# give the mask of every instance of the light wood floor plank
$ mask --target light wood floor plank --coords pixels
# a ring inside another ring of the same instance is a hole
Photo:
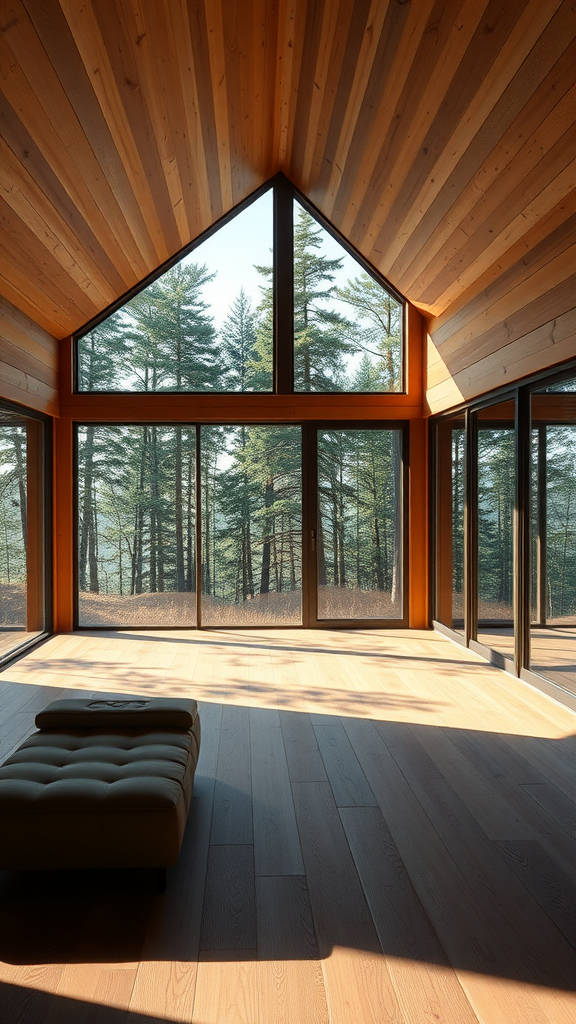
[[[572,1024],[576,1018],[576,960],[573,905],[576,888],[576,715],[439,635],[427,631],[230,629],[201,632],[139,629],[56,636],[0,672],[0,754],[8,754],[34,727],[35,713],[56,696],[79,693],[195,696],[200,702],[202,741],[189,820],[178,865],[168,871],[168,892],[157,895],[153,872],[0,874],[0,1022],[10,1024],[149,1024],[153,1020],[208,1024],[496,1024]]]

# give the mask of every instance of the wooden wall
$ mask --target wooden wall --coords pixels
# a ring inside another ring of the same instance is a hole
[[[58,343],[52,336],[7,300],[0,297],[0,398],[20,403],[37,411],[54,415],[58,415]]]
[[[576,356],[576,213],[527,252],[525,241],[512,247],[506,255],[498,275],[493,267],[442,314],[429,322],[427,346],[427,379],[426,406],[430,413],[440,412],[466,400]]]

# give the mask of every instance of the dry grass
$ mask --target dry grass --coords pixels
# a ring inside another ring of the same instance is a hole
[[[27,611],[27,595],[25,583],[12,584],[4,583],[0,583],[0,626],[5,627],[26,627]]]
[[[172,592],[126,596],[95,594],[81,592],[79,600],[79,626],[145,626],[192,627],[196,624],[196,598],[194,593]],[[301,624],[301,591],[257,595],[252,599],[237,605],[205,595],[202,599],[202,623],[206,626],[296,626]],[[319,592],[319,617],[325,619],[358,619],[399,618],[402,609],[393,603],[389,593],[365,591],[344,588],[320,587]]]

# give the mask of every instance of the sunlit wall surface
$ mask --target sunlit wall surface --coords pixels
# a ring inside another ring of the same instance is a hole
[[[317,540],[318,619],[385,619],[402,617],[402,435],[399,429],[323,430],[318,432],[318,498],[319,508]]]
[[[205,426],[201,427],[202,547],[202,625],[297,625],[301,623],[302,555],[302,498],[301,431],[298,426]]]
[[[194,625],[196,620],[195,505],[195,431],[194,427],[145,425],[121,426],[86,425],[78,428],[78,580],[80,625]]]
[[[44,630],[45,620],[43,453],[43,423],[15,412],[0,409],[0,659],[23,642],[36,636]]]
[[[531,457],[532,464],[531,479],[532,619],[530,642],[530,667],[576,694],[576,379],[570,379],[550,387],[535,391],[531,397],[532,440]]]

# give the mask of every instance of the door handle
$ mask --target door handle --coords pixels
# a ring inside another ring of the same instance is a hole
[[[316,532],[315,530],[311,530],[311,550],[315,552],[316,544]]]

